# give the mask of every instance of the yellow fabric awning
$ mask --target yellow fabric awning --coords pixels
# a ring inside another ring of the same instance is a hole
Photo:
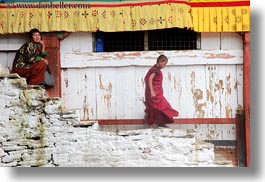
[[[22,33],[27,32],[33,28],[37,28],[42,32],[65,31],[69,32],[88,31],[96,31],[98,30],[107,32],[128,31],[151,30],[177,27],[182,28],[187,27],[199,32],[225,32],[250,31],[250,15],[249,0],[215,0],[210,1],[194,0],[189,1],[185,0],[147,1],[140,0],[130,1],[105,3],[93,2],[62,2],[64,1],[56,2],[22,3],[0,4],[0,34],[15,33]]]
[[[213,1],[205,0],[191,0],[190,4],[192,8],[192,13],[194,30],[198,32],[243,32],[250,31],[250,0],[217,0]]]
[[[192,27],[192,19],[190,13],[190,7],[186,0],[179,0],[177,1],[160,1],[114,3],[110,4],[104,3],[70,3],[66,2],[37,3],[21,3],[11,4],[15,7],[7,7],[2,5],[0,16],[0,33],[14,33],[27,32],[32,28],[37,28],[43,32],[56,31],[67,31],[71,32],[82,31],[95,31],[99,30],[108,32],[125,31],[129,31],[148,30],[178,27],[182,28],[186,27],[188,28]],[[30,8],[25,8],[26,5]]]

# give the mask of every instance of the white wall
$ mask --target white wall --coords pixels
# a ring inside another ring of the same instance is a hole
[[[61,54],[61,65],[63,69],[62,76],[62,97],[65,105],[70,108],[76,108],[80,109],[81,119],[85,120],[106,119],[143,119],[144,113],[144,84],[143,79],[149,67],[153,65],[158,55],[162,53],[168,56],[169,60],[168,66],[162,70],[164,75],[164,91],[165,96],[174,108],[180,112],[179,118],[235,118],[236,109],[243,106],[243,77],[242,73],[243,65],[243,49],[242,39],[240,35],[236,33],[202,33],[201,44],[202,50],[180,51],[156,51],[134,52],[96,53],[91,52],[91,44],[87,43],[87,39],[92,39],[90,33],[82,33],[83,38],[79,37],[84,51],[74,51],[62,49]],[[225,125],[177,125],[176,128],[193,129],[197,129],[196,138],[203,140],[236,140],[236,127],[232,124]],[[65,39],[61,44],[62,47],[73,47]],[[73,32],[68,38],[76,37]],[[77,49],[81,50],[78,46]]]
[[[64,53],[70,52],[81,53],[88,52],[92,52],[92,33],[90,32],[84,33],[86,32],[79,32],[75,33],[70,33],[65,39],[61,41],[60,48],[60,52],[63,56]]]
[[[16,50],[18,50],[21,45],[23,44],[28,40],[26,35],[24,34],[16,34],[12,35],[0,35],[0,67],[8,67],[10,70],[12,67],[12,65]]]
[[[201,50],[217,50],[222,49],[220,50],[235,49],[243,49],[243,45],[242,36],[238,33],[230,33],[226,32],[228,33],[201,33]]]
[[[85,120],[104,119],[142,119],[144,114],[144,107],[143,103],[144,97],[144,85],[143,78],[146,72],[155,62],[157,56],[162,53],[166,54],[169,59],[169,63],[167,67],[162,70],[164,74],[164,85],[165,95],[173,107],[179,111],[181,118],[234,118],[238,107],[242,107],[243,103],[243,74],[243,54],[242,47],[243,47],[241,35],[237,33],[202,33],[201,42],[201,46],[202,50],[182,51],[165,51],[129,52],[99,53],[92,53],[92,33],[86,32],[80,33],[72,33],[61,42],[62,89],[62,97],[64,104],[69,108],[78,108],[81,112],[81,119]],[[16,50],[28,39],[24,35],[0,35],[0,65],[7,66],[12,65],[12,61],[15,53],[7,50]],[[234,125],[211,126],[200,126],[201,130],[198,130],[198,134],[203,139],[235,139],[235,129]],[[215,134],[209,135],[212,131],[216,131]],[[193,125],[184,127],[199,127]]]
[[[238,107],[242,107],[243,103],[242,98],[242,84],[243,80],[242,75],[243,53],[241,40],[236,33],[234,38],[231,34],[226,34],[228,38],[224,35],[219,33],[215,34],[202,34],[202,50],[180,51],[158,51],[136,52],[92,53],[88,39],[92,40],[90,33],[86,33],[78,34],[78,45],[75,50],[70,40],[77,36],[74,32],[68,38],[61,42],[61,65],[63,69],[62,78],[62,96],[67,106],[81,109],[82,119],[139,119],[143,118],[143,114],[144,86],[143,79],[147,70],[154,64],[158,55],[162,53],[168,56],[169,60],[168,66],[163,70],[164,76],[164,85],[165,95],[175,109],[179,110],[181,118],[234,118]],[[229,45],[235,45],[235,49],[221,49],[221,47],[228,48]],[[228,44],[228,40],[232,40],[230,44]]]

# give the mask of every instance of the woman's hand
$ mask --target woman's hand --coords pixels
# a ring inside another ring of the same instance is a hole
[[[39,40],[41,41],[39,42],[42,46],[42,51],[45,51],[45,44],[43,40]]]
[[[48,65],[48,60],[44,58],[42,58],[41,61],[43,61],[47,64],[45,65]]]

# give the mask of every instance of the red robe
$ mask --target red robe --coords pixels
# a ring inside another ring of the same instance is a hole
[[[12,73],[16,73],[21,77],[27,78],[26,79],[28,84],[30,85],[34,85],[43,84],[44,82],[44,75],[46,70],[46,66],[47,66],[45,62],[44,61],[40,61],[33,64],[32,65],[30,69],[21,68],[17,68],[13,67],[12,69]]]
[[[30,41],[23,44],[17,52],[13,62],[12,71],[12,73],[16,73],[20,76],[26,78],[28,84],[30,85],[34,85],[43,84],[44,82],[44,77],[47,65],[46,64],[41,58],[44,58],[47,54],[41,51],[42,47],[41,45]]]
[[[179,116],[178,115],[178,111],[174,110],[163,95],[163,90],[162,85],[163,75],[160,69],[155,65],[154,66],[150,68],[145,77],[145,87],[146,85],[145,92],[145,107],[146,105],[145,114],[146,114],[145,118],[145,122],[150,125],[155,123],[159,125],[164,124],[168,124],[173,122],[173,117]],[[152,98],[148,81],[149,78],[152,73],[156,73],[153,79],[152,84],[154,91],[156,94],[156,96]]]

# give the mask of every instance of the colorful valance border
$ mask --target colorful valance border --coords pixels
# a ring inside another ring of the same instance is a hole
[[[169,28],[177,27],[182,28],[186,27],[194,30],[198,32],[235,32],[250,31],[250,0],[225,0],[207,1],[193,0],[189,1],[185,0],[170,0],[166,1],[132,1],[105,3],[81,1],[83,2],[55,2],[27,3],[23,2],[19,3],[10,3],[0,4],[0,34],[15,33],[22,33],[27,32],[32,28],[37,28],[43,32],[63,31],[72,32],[93,32],[98,30],[108,32],[149,30]]]

